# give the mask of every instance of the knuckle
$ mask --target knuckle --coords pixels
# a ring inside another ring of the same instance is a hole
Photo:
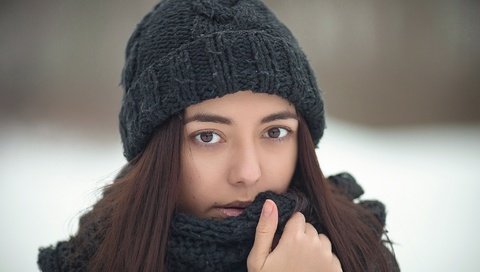
[[[322,244],[326,244],[326,245],[330,244],[330,241],[328,237],[324,234],[319,234],[318,236],[319,238],[322,243]]]
[[[303,230],[305,222],[305,217],[300,212],[296,212],[290,217],[286,224],[285,229],[287,229],[290,231],[295,231],[295,232],[301,229]]]
[[[305,222],[305,217],[303,213],[299,212],[296,213],[296,214],[299,219],[297,219],[301,222]]]
[[[263,227],[257,227],[256,232],[257,235],[267,235],[269,232],[268,228],[261,226]]]
[[[301,212],[298,212],[294,213],[291,217],[289,221],[292,221],[298,223],[305,222],[305,218],[304,216]]]
[[[318,235],[319,245],[324,254],[329,254],[325,256],[332,258],[333,253],[332,250],[332,246],[330,241],[327,236],[323,234],[320,234]]]
[[[293,214],[288,221],[289,224],[298,227],[302,227],[305,223],[305,217],[302,213],[298,212],[297,212]]]
[[[292,246],[298,246],[298,245],[303,243],[303,242],[305,235],[306,234],[301,231],[296,231],[283,232],[285,233],[282,235],[282,238],[286,241]]]
[[[312,234],[315,234],[316,237],[318,234],[317,230],[316,229],[312,224],[308,223],[307,222],[305,227],[308,232]]]

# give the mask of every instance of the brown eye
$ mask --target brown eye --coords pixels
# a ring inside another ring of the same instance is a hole
[[[197,142],[204,144],[212,144],[220,142],[221,138],[218,134],[211,131],[205,131],[197,134],[194,137]]]
[[[282,138],[288,135],[289,131],[288,130],[284,128],[276,127],[277,128],[272,128],[267,131],[266,133],[266,137],[271,138],[277,139]]]
[[[278,138],[280,135],[280,129],[278,128],[275,128],[268,130],[268,136],[271,138]]]
[[[200,139],[204,142],[210,142],[213,138],[213,133],[211,132],[205,132],[200,134]]]

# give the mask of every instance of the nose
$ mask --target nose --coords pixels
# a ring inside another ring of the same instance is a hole
[[[233,149],[228,180],[232,185],[253,185],[258,182],[261,176],[261,166],[258,151],[254,144],[243,144],[237,148]]]

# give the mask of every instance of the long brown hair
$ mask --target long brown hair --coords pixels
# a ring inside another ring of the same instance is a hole
[[[180,161],[181,148],[183,137],[183,124],[179,116],[174,116],[156,131],[143,153],[127,164],[112,184],[104,188],[104,195],[80,225],[79,232],[83,232],[92,221],[102,221],[103,229],[97,231],[103,238],[90,263],[89,271],[166,271],[166,259],[169,228],[176,206],[181,168]],[[311,204],[313,216],[319,219],[332,243],[333,249],[340,260],[344,271],[391,271],[387,255],[377,233],[383,228],[378,220],[370,213],[339,194],[335,193],[320,170],[313,143],[305,121],[300,117],[298,136],[298,159],[296,173],[300,178],[291,185],[302,192]]]
[[[292,185],[305,194],[310,204],[314,218],[318,218],[325,229],[326,234],[331,241],[333,250],[337,255],[344,271],[389,271],[393,269],[390,258],[379,236],[384,231],[381,223],[372,213],[357,205],[333,188],[322,173],[315,151],[315,147],[305,121],[299,115],[298,148],[297,176],[300,176],[299,181]]]
[[[183,136],[183,124],[178,116],[174,116],[158,129],[142,154],[135,158],[127,164],[113,183],[105,189],[104,197],[95,206],[93,210],[92,221],[97,217],[105,218],[105,237],[90,263],[89,271],[166,271],[165,260],[169,229],[177,201],[180,173],[180,159]]]

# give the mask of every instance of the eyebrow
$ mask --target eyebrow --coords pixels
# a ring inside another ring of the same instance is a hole
[[[221,124],[231,125],[234,122],[230,119],[219,115],[214,114],[202,113],[198,113],[186,119],[185,120],[184,124],[195,121],[202,122],[220,123]],[[298,120],[298,116],[296,114],[289,111],[283,111],[281,112],[274,113],[264,117],[260,122],[263,124],[277,120],[293,119]]]
[[[293,119],[298,120],[298,117],[296,113],[293,113],[289,111],[281,111],[283,112],[274,113],[267,116],[262,119],[261,122],[262,124],[270,122],[277,120]]]
[[[202,122],[207,122],[225,124],[229,125],[233,122],[230,119],[223,117],[219,115],[203,113],[197,113],[191,117],[187,118],[184,123],[185,124],[195,121]]]

